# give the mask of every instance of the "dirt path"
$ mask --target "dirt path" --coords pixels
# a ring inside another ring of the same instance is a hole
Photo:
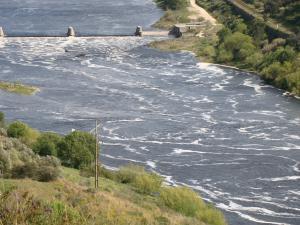
[[[216,25],[216,19],[211,16],[206,10],[202,8],[198,5],[196,4],[196,0],[190,0],[190,7],[187,9],[193,14],[188,17],[192,20],[198,20],[199,18],[203,18],[204,20],[209,21],[212,25]]]

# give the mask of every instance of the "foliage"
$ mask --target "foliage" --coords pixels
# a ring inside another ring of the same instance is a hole
[[[23,144],[17,139],[12,139],[4,136],[0,136],[0,176],[4,177],[13,178],[30,178],[41,181],[46,181],[53,180],[57,178],[59,174],[59,160],[53,157],[40,157],[37,155],[29,148]]]
[[[196,216],[198,210],[203,210],[201,209],[205,208],[205,203],[201,200],[197,194],[190,189],[183,187],[164,187],[161,192],[160,197],[163,203],[170,208],[187,216],[191,216],[192,217]]]
[[[62,137],[59,135],[55,133],[49,132],[45,132],[47,133],[42,133],[33,146],[33,151],[38,154],[42,156],[52,155],[53,156],[57,156],[58,146],[61,141],[62,141]]]
[[[38,161],[25,163],[25,164],[14,167],[11,172],[11,177],[14,178],[20,179],[29,178],[43,182],[47,182],[52,181],[57,179],[59,175],[59,163],[54,163],[56,159],[52,158],[48,157],[49,158],[44,158]]]
[[[184,8],[188,6],[188,1],[186,0],[155,0],[159,6],[166,10],[167,9],[176,10]]]
[[[0,128],[5,126],[5,116],[3,112],[0,112]]]
[[[144,194],[149,194],[158,193],[160,188],[162,184],[162,178],[158,175],[154,173],[146,172],[143,167],[138,166],[134,165],[126,165],[128,166],[121,167],[119,171],[116,171],[115,176],[114,175],[115,180],[121,183],[127,184],[131,184],[135,188],[137,192]]]
[[[39,132],[36,130],[32,128],[31,128],[26,124],[20,121],[17,121],[12,123],[8,126],[7,133],[9,137],[18,138],[24,143],[29,146],[30,146],[36,141],[39,136]]]
[[[63,165],[74,168],[79,169],[81,166],[90,165],[93,161],[95,157],[94,155],[95,149],[95,137],[92,135],[86,132],[80,131],[74,131],[68,135],[59,143],[58,144],[58,158],[60,158]]]
[[[194,217],[208,224],[213,225],[226,225],[227,223],[223,215],[216,209],[212,205],[208,205],[201,199],[197,193],[188,188],[184,187],[164,187],[161,192],[160,197],[161,201],[168,207],[187,216]]]
[[[224,41],[219,46],[217,57],[217,60],[221,62],[238,61],[240,61],[239,62],[244,60],[255,53],[256,49],[256,48],[251,37],[245,34],[238,32],[236,32],[225,36]]]

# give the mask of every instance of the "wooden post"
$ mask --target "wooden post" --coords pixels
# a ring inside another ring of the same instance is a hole
[[[95,188],[98,188],[99,187],[98,174],[98,161],[99,155],[98,140],[98,122],[96,119],[95,128]]]

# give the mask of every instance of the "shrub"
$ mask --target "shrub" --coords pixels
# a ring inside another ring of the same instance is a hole
[[[166,9],[170,9],[175,10],[182,9],[188,6],[188,1],[186,0],[156,0],[157,4],[161,7],[166,10]]]
[[[10,124],[7,130],[7,133],[9,137],[18,138],[25,144],[29,146],[36,142],[36,141],[39,136],[39,132],[36,130],[32,128],[31,128],[26,124],[20,121],[17,121]]]
[[[58,145],[58,151],[57,155],[61,160],[63,165],[74,168],[78,169],[82,166],[89,165],[92,163],[95,158],[94,154],[95,150],[95,137],[92,135],[86,132],[80,131],[75,131],[66,136],[65,137]]]
[[[29,178],[39,181],[43,182],[47,182],[58,179],[59,173],[59,164],[57,160],[55,158],[47,157],[48,158],[43,158],[39,161],[30,162],[14,167],[11,171],[11,177],[14,178],[20,179]]]
[[[217,209],[213,206],[209,204],[208,206],[207,206],[203,209],[198,211],[196,215],[196,216],[199,220],[204,222],[205,224],[214,225],[226,225],[227,223],[222,212]]]
[[[38,154],[42,156],[52,155],[53,156],[57,156],[58,146],[61,141],[62,141],[62,137],[60,135],[53,133],[48,132],[41,134],[41,135],[33,146],[33,151]]]
[[[133,185],[137,190],[139,192],[143,194],[152,194],[159,191],[160,188],[162,184],[162,178],[156,174],[152,173],[144,173],[137,176],[136,177],[133,183]]]
[[[8,128],[7,131],[8,136],[10,137],[17,138],[24,137],[28,131],[28,126],[24,123],[20,121],[16,121],[16,122],[11,123]]]
[[[162,182],[162,178],[158,175],[154,173],[146,172],[143,167],[134,165],[129,165],[127,166],[121,167],[119,171],[116,172],[114,176],[116,181],[117,181],[121,183],[130,184],[134,187],[135,187],[137,192],[144,194],[151,194],[157,192],[159,192]]]
[[[197,193],[188,188],[184,187],[166,187],[162,189],[160,196],[161,201],[168,207],[186,216],[195,217],[200,221],[206,224],[215,225],[226,225],[227,223],[222,213],[213,206],[209,204],[208,205],[201,199]]]
[[[190,189],[185,187],[167,187],[163,188],[160,194],[160,198],[163,203],[168,207],[174,210],[183,214],[184,215],[193,217],[196,216],[197,212],[205,208],[205,203],[200,199],[199,195]]]
[[[120,169],[116,174],[116,180],[121,183],[128,184],[128,183],[132,183],[134,182],[136,177],[141,174],[145,173],[144,168],[139,166],[133,165],[130,164],[130,165],[125,166],[120,168]]]

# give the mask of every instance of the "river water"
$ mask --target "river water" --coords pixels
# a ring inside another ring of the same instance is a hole
[[[91,130],[94,124],[93,118],[99,118],[102,124],[101,135],[102,142],[101,160],[106,166],[115,167],[129,163],[138,163],[165,176],[167,182],[174,184],[185,184],[200,192],[203,198],[222,209],[231,225],[277,224],[300,225],[300,101],[283,96],[283,92],[264,84],[257,76],[236,70],[198,63],[192,54],[186,52],[172,53],[161,52],[147,47],[146,44],[161,37],[146,38],[126,37],[105,37],[99,38],[8,38],[0,41],[0,80],[16,81],[40,87],[41,91],[32,97],[17,95],[0,91],[0,111],[4,111],[9,120],[20,119],[39,129],[67,133],[72,129]],[[0,10],[0,23],[12,34],[62,34],[70,22],[83,34],[126,34],[135,28],[137,22],[147,28],[163,13],[149,0],[128,0],[120,1],[116,4],[109,0],[99,1],[93,0],[83,1],[75,0],[64,2],[57,0],[2,0]],[[49,28],[45,31],[44,24]]]

